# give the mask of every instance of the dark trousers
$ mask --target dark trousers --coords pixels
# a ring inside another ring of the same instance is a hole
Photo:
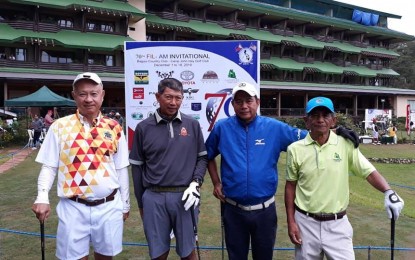
[[[33,142],[33,147],[36,147],[38,145],[41,134],[41,131],[34,131]]]
[[[230,260],[241,260],[248,259],[248,257],[250,242],[252,245],[252,256],[254,260],[271,260],[273,256],[273,250],[276,238],[277,222],[277,217],[275,203],[272,203],[268,208],[259,210],[249,211],[245,211],[235,206],[225,203],[223,215],[224,219],[225,238],[228,255]]]

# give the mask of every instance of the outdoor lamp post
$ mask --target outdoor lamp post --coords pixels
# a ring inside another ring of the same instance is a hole
[[[382,104],[382,111],[384,108],[385,98],[384,100],[383,98],[380,100]]]

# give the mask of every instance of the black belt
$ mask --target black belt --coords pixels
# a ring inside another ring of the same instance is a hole
[[[295,204],[295,209],[299,212],[310,217],[314,218],[315,220],[322,221],[328,221],[335,220],[343,218],[346,214],[346,210],[336,213],[310,213],[305,211],[301,209],[296,205]]]
[[[117,192],[118,189],[115,189],[111,194],[104,198],[96,200],[88,200],[80,198],[77,196],[71,197],[67,199],[83,204],[87,206],[97,206],[106,202],[113,201]]]
[[[147,188],[154,192],[183,192],[189,187],[185,186],[151,186]]]

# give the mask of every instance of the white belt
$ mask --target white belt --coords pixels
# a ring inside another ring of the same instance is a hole
[[[235,201],[231,199],[227,198],[225,198],[225,201],[230,204],[234,206],[238,207],[243,210],[248,211],[258,210],[262,209],[267,208],[275,201],[275,197],[273,195],[271,198],[264,202],[259,204],[246,206],[244,205],[239,204]]]

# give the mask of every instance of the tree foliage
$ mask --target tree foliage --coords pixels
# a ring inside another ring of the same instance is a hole
[[[401,56],[391,62],[391,68],[401,75],[399,77],[394,83],[393,86],[397,88],[415,89],[415,62],[414,64],[415,56],[415,41],[410,42],[400,43],[392,47],[392,50],[398,53]]]

